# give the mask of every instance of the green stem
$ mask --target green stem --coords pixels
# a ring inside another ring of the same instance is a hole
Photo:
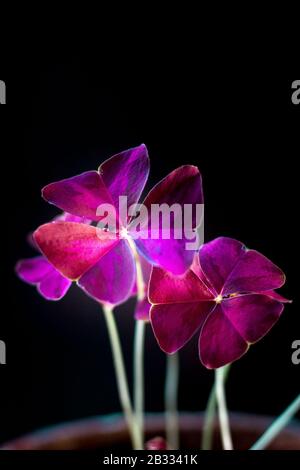
[[[205,413],[202,434],[201,450],[211,450],[212,446],[213,434],[213,425],[215,417],[217,404],[216,393],[216,387],[214,383],[209,396],[209,397]]]
[[[214,383],[210,393],[206,409],[205,411],[202,435],[201,450],[211,450],[213,441],[213,426],[215,418],[217,406],[216,387],[216,383]],[[231,364],[225,366],[223,374],[224,374],[224,382],[226,381],[230,368]]]
[[[135,244],[133,240],[129,235],[127,238],[126,238],[133,254],[135,260],[136,270],[137,295],[137,299],[138,301],[142,301],[144,299],[145,295],[145,284],[144,282],[142,268],[140,260]]]
[[[179,373],[179,355],[180,354],[176,353],[172,355],[167,355],[166,373],[165,390],[165,405],[166,427],[166,437],[167,443],[170,449],[174,450],[179,449],[179,426],[178,403],[178,395]]]
[[[139,427],[142,444],[144,444],[144,353],[145,333],[146,323],[142,320],[136,320],[135,328],[134,341],[133,364],[133,370],[134,410],[137,422]],[[145,284],[144,282],[142,268],[139,256],[134,242],[130,236],[128,236],[127,240],[129,244],[135,260],[136,270],[137,296],[137,301],[143,301],[145,294]]]
[[[138,424],[134,415],[131,403],[128,384],[123,356],[118,331],[113,312],[113,308],[108,305],[104,305],[103,308],[104,315],[106,322],[111,345],[114,365],[115,369],[119,398],[129,430],[133,447],[136,451],[142,449],[142,442]]]
[[[281,431],[289,422],[300,409],[300,393],[293,402],[289,406],[273,423],[258,440],[249,450],[261,450],[267,447],[276,437]]]
[[[223,367],[215,370],[216,397],[217,399],[219,420],[220,426],[221,437],[224,450],[233,450],[232,438],[231,437],[230,427],[228,414],[226,402],[225,389],[224,384],[225,368]]]
[[[136,320],[135,326],[134,345],[134,406],[136,419],[139,426],[142,443],[144,443],[144,345],[145,331],[146,323],[142,320]]]

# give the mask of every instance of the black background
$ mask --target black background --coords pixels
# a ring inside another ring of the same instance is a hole
[[[216,75],[184,69],[184,73],[175,65],[155,66],[142,59],[121,66],[116,59],[110,68],[99,55],[67,54],[61,57],[24,55],[2,63],[0,78],[7,82],[7,106],[0,106],[1,200],[1,288],[0,337],[7,345],[7,365],[0,365],[0,437],[2,441],[43,426],[76,418],[119,411],[119,406],[106,331],[100,307],[74,286],[62,302],[46,302],[33,288],[21,282],[13,273],[17,259],[34,255],[26,240],[27,233],[55,215],[57,211],[41,199],[40,190],[47,183],[93,169],[112,154],[144,142],[148,147],[151,160],[151,174],[147,189],[177,166],[190,163],[199,166],[203,176],[206,208],[205,233],[207,241],[221,235],[232,236],[269,257],[285,271],[288,281],[281,293],[294,300],[287,306],[281,320],[261,342],[251,348],[247,355],[234,365],[228,383],[228,402],[231,409],[264,414],[278,414],[299,392],[300,367],[291,363],[291,342],[300,338],[299,287],[298,219],[300,106],[291,103],[291,80],[276,77],[225,72]],[[180,409],[199,410],[204,408],[214,374],[204,369],[198,360],[196,338],[181,353],[182,371],[180,389]],[[165,360],[154,339],[149,325],[146,349],[146,409],[158,411],[163,409],[163,376]],[[116,312],[123,339],[129,372],[134,301],[130,301]]]

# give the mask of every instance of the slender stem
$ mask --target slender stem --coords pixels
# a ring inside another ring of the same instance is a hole
[[[217,404],[216,393],[216,387],[215,383],[214,383],[210,393],[205,413],[202,435],[201,450],[211,450],[212,446],[213,434],[213,425],[215,417]]]
[[[144,345],[145,331],[146,323],[142,320],[136,320],[135,326],[134,345],[134,406],[136,419],[139,426],[142,443],[144,443]]]
[[[128,236],[127,240],[132,251],[135,261],[136,268],[137,296],[137,300],[140,301],[144,299],[145,295],[145,285],[143,277],[142,269],[139,256],[134,242],[132,238]]]
[[[202,436],[201,449],[204,450],[212,450],[213,434],[213,426],[216,413],[217,405],[216,388],[216,384],[214,381],[209,397],[207,405],[205,412],[203,428],[202,432]],[[225,383],[230,369],[231,364],[230,364],[226,366],[225,365],[223,375],[224,373],[223,379]]]
[[[104,315],[106,322],[110,340],[116,376],[119,398],[129,430],[131,437],[133,448],[136,450],[142,449],[142,443],[138,424],[135,418],[132,408],[130,397],[128,384],[123,356],[118,332],[114,316],[112,307],[108,305],[104,305],[103,308]]]
[[[179,449],[179,426],[178,403],[178,395],[179,373],[179,355],[180,354],[176,353],[172,355],[167,355],[165,390],[165,405],[166,427],[166,433],[167,443],[170,448],[174,450]]]
[[[134,383],[133,387],[134,393],[134,409],[137,422],[139,426],[142,443],[144,443],[144,368],[144,354],[145,332],[146,323],[142,320],[136,320],[135,326],[134,343],[134,350],[133,354],[134,358],[133,371],[133,379]],[[136,270],[137,294],[137,301],[142,301],[145,296],[145,286],[142,269],[139,256],[137,252],[135,244],[131,237],[127,238],[135,260]]]
[[[216,396],[217,400],[220,428],[221,435],[223,447],[224,450],[232,450],[233,448],[232,440],[230,431],[230,427],[228,413],[227,409],[225,392],[224,381],[224,367],[215,370],[216,390]]]
[[[281,431],[289,422],[300,409],[300,393],[296,398],[288,407],[272,424],[258,440],[249,450],[261,450],[267,447],[276,437]]]

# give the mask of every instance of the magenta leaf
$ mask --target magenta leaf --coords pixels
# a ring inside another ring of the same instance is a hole
[[[236,265],[226,280],[223,289],[223,295],[226,295],[238,292],[261,292],[276,289],[282,286],[285,282],[285,275],[279,268],[264,256],[256,251],[252,250],[248,250],[242,254]]]
[[[214,296],[204,283],[198,278],[192,270],[188,270],[182,276],[176,276],[160,268],[153,267],[149,289],[149,299],[152,304],[170,304],[190,302],[200,302],[214,299]]]
[[[139,146],[122,152],[113,156],[101,164],[99,168],[99,172],[107,188],[116,207],[118,207],[119,201],[119,196],[127,196],[128,206],[137,203],[140,197],[148,178],[150,165],[149,161],[148,152],[146,146],[143,144]]]
[[[38,291],[45,299],[50,300],[59,300],[65,296],[70,287],[72,283],[71,281],[61,275],[56,269],[52,267],[52,272],[41,281],[38,286]]]
[[[188,239],[185,235],[180,239],[174,238],[174,222],[170,227],[170,239],[163,239],[162,230],[161,226],[157,226],[151,215],[151,208],[153,204],[167,204],[170,208],[173,204],[177,204],[182,208],[182,215],[184,204],[191,204],[195,210],[195,204],[203,204],[203,197],[201,176],[197,167],[188,165],[176,169],[168,175],[153,188],[146,197],[143,203],[148,210],[149,217],[145,222],[146,226],[145,231],[148,231],[148,238],[137,238],[136,244],[141,254],[147,258],[152,264],[157,265],[175,274],[182,274],[187,270],[193,261],[194,251],[185,249]],[[196,227],[195,213],[193,210],[193,219],[191,225],[191,229]],[[191,236],[192,229],[186,235]],[[154,231],[157,238],[153,237]],[[185,226],[182,219],[182,227]]]
[[[213,369],[221,367],[238,359],[245,354],[249,347],[247,343],[237,331],[224,313],[220,305],[217,305],[216,307],[208,317],[203,326],[199,339],[199,353],[200,359],[204,366],[209,369]]]
[[[225,300],[221,303],[221,307],[224,313],[236,330],[243,338],[247,343],[254,343],[263,337],[279,319],[284,307],[282,303],[270,298],[271,297],[261,294],[248,294],[235,297]]]
[[[216,292],[220,293],[229,275],[233,270],[241,256],[244,254],[246,248],[241,242],[229,238],[221,237],[204,244],[201,248],[199,254],[200,265],[205,274],[213,286]]]
[[[38,290],[42,296],[48,300],[59,300],[65,295],[71,284],[69,280],[64,278],[44,257],[40,256],[37,257],[21,260],[16,264],[16,272],[20,279],[30,284],[37,286]]]
[[[232,239],[221,237],[202,246],[199,253],[199,258],[195,257],[192,266],[184,275],[176,277],[161,269],[153,268],[149,289],[149,297],[152,305],[150,317],[154,333],[161,348],[166,352],[173,352],[182,347],[196,331],[200,328],[199,345],[200,360],[208,368],[218,368],[239,359],[248,350],[249,345],[261,339],[278,320],[284,308],[283,304],[289,301],[273,290],[283,285],[285,277],[282,271],[268,259],[254,250],[249,250],[241,243]]]
[[[152,271],[149,287],[149,299],[153,305],[150,314],[151,322],[155,336],[161,348],[168,353],[172,353],[184,346],[189,339],[193,336],[200,327],[208,314],[214,306],[213,295],[203,282],[198,278],[192,270],[188,270],[184,275],[177,277],[159,268],[154,267]]]
[[[89,225],[71,222],[53,222],[41,226],[34,232],[34,238],[41,251],[54,267],[64,276],[71,280],[76,280],[96,263],[102,257],[120,241],[114,236],[116,235]]]
[[[142,300],[138,300],[136,305],[135,312],[135,319],[138,320],[149,321],[149,318],[151,306],[150,302],[149,302],[146,293],[145,296]]]
[[[209,313],[213,307],[213,302],[205,301],[200,303],[194,302],[190,302],[170,304],[153,305],[150,312],[150,319],[154,334],[161,349],[168,354],[174,353],[184,346],[200,328]]]
[[[91,220],[96,221],[102,220],[103,216],[97,214],[97,208],[102,204],[113,204],[111,197],[100,174],[96,171],[89,171],[82,174],[50,184],[43,188],[42,193],[45,200],[55,205],[59,208],[75,216],[85,217]]]
[[[98,301],[115,305],[125,301],[131,294],[135,281],[135,262],[131,251],[126,240],[122,240],[107,253],[80,278],[78,284],[85,292]]]
[[[16,272],[21,279],[26,282],[32,284],[36,284],[38,283],[51,272],[53,268],[51,264],[42,256],[39,256],[31,258],[25,259],[19,261],[16,266]]]
[[[283,303],[292,303],[292,301],[284,297],[277,292],[275,291],[264,291],[263,293],[273,299]]]

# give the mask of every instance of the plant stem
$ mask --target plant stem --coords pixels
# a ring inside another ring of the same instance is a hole
[[[215,417],[217,404],[216,393],[216,387],[215,383],[214,383],[210,393],[205,412],[202,434],[202,438],[201,447],[202,450],[211,450],[212,446],[213,434],[213,425]]]
[[[168,446],[173,450],[179,449],[179,428],[178,401],[179,368],[179,355],[180,354],[176,353],[172,355],[167,355],[166,371],[165,392],[165,405],[166,427],[166,438]]]
[[[271,441],[275,439],[276,437],[281,431],[289,422],[293,417],[300,409],[300,393],[293,402],[289,406],[273,423],[258,440],[249,450],[261,450],[267,447]]]
[[[144,445],[144,347],[145,329],[146,325],[145,321],[141,320],[136,320],[135,326],[134,345],[134,406],[136,419],[139,426],[142,443]]]
[[[210,393],[205,412],[204,419],[202,434],[202,438],[201,447],[202,450],[212,450],[213,432],[213,426],[216,413],[217,406],[216,387],[216,383],[214,382],[213,386]],[[223,375],[224,373],[223,379],[225,383],[230,369],[231,364],[230,364],[226,366],[225,365]]]
[[[134,393],[133,397],[134,409],[137,422],[139,427],[142,444],[144,444],[144,354],[145,332],[146,324],[144,320],[136,320],[134,337],[133,366],[133,382],[134,380],[133,389]],[[134,242],[129,236],[127,239],[133,254],[135,261],[136,268],[137,300],[138,302],[143,300],[145,296],[145,287],[142,269],[139,256]]]
[[[226,401],[224,382],[224,376],[225,368],[223,367],[215,370],[216,397],[217,399],[220,428],[223,447],[224,450],[233,450],[232,438],[231,437],[229,420],[227,408]]]
[[[104,315],[106,322],[111,345],[116,377],[119,396],[120,401],[131,437],[133,448],[136,450],[142,449],[142,442],[138,424],[135,416],[133,412],[130,397],[128,384],[123,356],[117,327],[114,316],[112,307],[108,305],[104,305],[103,308]]]
[[[141,302],[144,298],[145,294],[145,285],[143,277],[142,269],[139,256],[134,242],[132,238],[129,235],[128,238],[126,238],[128,242],[132,252],[135,260],[136,270],[137,295],[137,300]]]

